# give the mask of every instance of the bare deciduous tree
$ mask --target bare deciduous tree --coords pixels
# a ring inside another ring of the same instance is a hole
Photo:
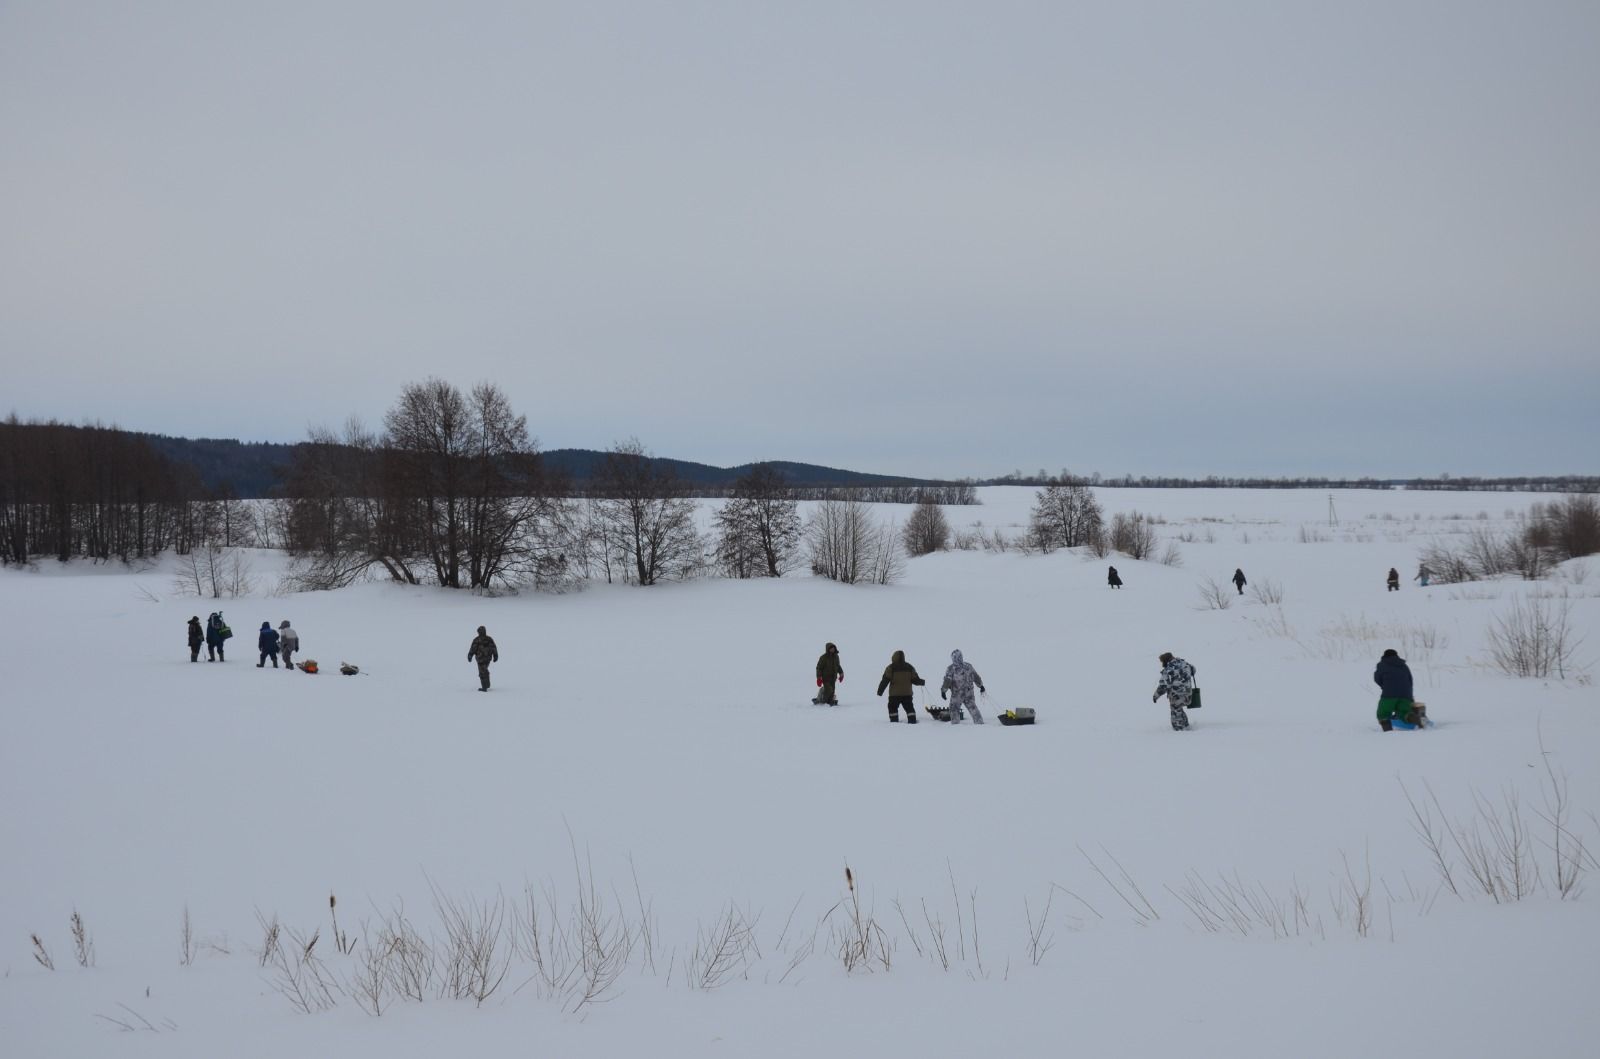
[[[1031,532],[1039,548],[1047,553],[1057,548],[1071,548],[1086,544],[1101,530],[1103,520],[1100,506],[1089,487],[1069,480],[1057,479],[1038,492],[1030,521]]]
[[[913,557],[925,555],[949,548],[951,531],[940,505],[930,499],[919,502],[905,524],[903,536],[906,552]]]
[[[670,466],[649,456],[637,439],[631,439],[610,449],[593,489],[600,500],[600,512],[629,572],[629,579],[642,586],[651,586],[663,579],[686,577],[698,565],[702,546],[694,521],[694,505]]]
[[[723,569],[736,578],[760,576],[778,577],[792,567],[794,554],[802,534],[796,503],[782,473],[768,464],[758,464],[739,479],[730,498],[716,515],[718,530],[717,555]]]

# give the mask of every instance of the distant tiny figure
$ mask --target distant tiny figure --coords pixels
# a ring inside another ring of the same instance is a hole
[[[498,651],[494,640],[488,636],[485,627],[480,625],[477,629],[478,634],[469,647],[468,660],[477,662],[480,681],[480,692],[487,692],[490,688],[490,662],[498,662]]]
[[[1247,583],[1246,578],[1242,571],[1242,568],[1237,568],[1233,576],[1232,580],[1238,590],[1238,594],[1242,596],[1244,587]]]
[[[1167,651],[1158,657],[1163,667],[1151,702],[1158,702],[1163,693],[1168,697],[1171,726],[1175,732],[1189,729],[1189,721],[1186,709],[1192,700],[1196,667]]]
[[[299,648],[298,636],[288,620],[284,620],[280,624],[278,631],[280,642],[280,649],[285,667],[292,671],[295,667],[291,657]]]
[[[1431,576],[1427,566],[1423,564],[1419,566],[1417,574],[1413,578],[1420,582],[1420,587],[1428,587],[1429,585]]]
[[[888,708],[890,723],[896,723],[899,719],[897,709],[904,708],[908,724],[917,724],[917,719],[914,708],[912,687],[924,686],[926,682],[906,659],[903,650],[895,650],[891,662],[884,671],[876,693],[881,696],[888,689]]]
[[[950,704],[949,723],[960,723],[963,707],[971,713],[974,723],[983,724],[984,720],[977,707],[973,691],[975,685],[979,691],[986,691],[982,679],[973,666],[965,661],[961,650],[953,650],[951,656],[952,660],[944,675],[940,693],[942,699],[948,696]]]
[[[1377,708],[1377,717],[1381,730],[1387,732],[1395,729],[1412,730],[1423,727],[1426,722],[1416,706],[1414,698],[1413,678],[1406,661],[1392,648],[1384,651],[1375,669],[1373,679],[1380,688],[1380,697]]]
[[[1110,566],[1108,570],[1107,580],[1108,586],[1115,589],[1123,587],[1123,583],[1115,566]]]
[[[206,627],[205,639],[208,651],[208,662],[217,661],[225,661],[225,642],[228,630],[221,612],[214,612],[208,616]]]
[[[1400,588],[1400,576],[1396,568],[1391,568],[1388,573],[1387,578],[1387,591],[1398,591]]]
[[[270,622],[263,621],[258,637],[258,646],[260,653],[260,660],[257,667],[262,669],[270,656],[274,668],[278,668],[279,640],[279,634],[270,626]]]
[[[198,662],[199,651],[204,639],[204,633],[199,619],[197,615],[190,618],[187,625],[187,643],[189,648],[191,664]]]
[[[816,673],[817,685],[820,690],[812,700],[813,704],[838,705],[835,693],[835,683],[844,681],[844,673],[837,646],[830,641],[816,663]]]

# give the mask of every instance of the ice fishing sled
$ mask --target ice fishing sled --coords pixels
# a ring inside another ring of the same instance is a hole
[[[1036,723],[1036,716],[1034,708],[1022,707],[1003,710],[998,717],[999,723],[1005,726],[1026,725],[1032,725]]]

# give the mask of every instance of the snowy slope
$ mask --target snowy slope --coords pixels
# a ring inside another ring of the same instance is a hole
[[[1502,521],[1538,497],[1396,492],[1336,494],[1299,492],[1101,490],[1106,509],[1157,513],[1184,556],[1181,568],[1113,557],[1128,587],[1108,591],[1102,559],[954,551],[910,561],[902,584],[846,587],[800,575],[773,582],[722,581],[496,598],[375,584],[333,593],[271,596],[278,555],[256,555],[261,595],[221,603],[238,636],[227,664],[187,663],[183,622],[216,604],[175,596],[168,573],[82,566],[0,572],[0,637],[9,659],[0,768],[0,1017],[8,1056],[165,1055],[971,1055],[1148,1055],[1186,1048],[1231,1055],[1588,1055],[1594,1039],[1596,901],[1555,895],[1543,796],[1551,770],[1568,781],[1574,833],[1600,851],[1600,695],[1584,673],[1562,681],[1511,680],[1486,666],[1485,630],[1516,595],[1565,591],[1586,663],[1600,650],[1600,570],[1573,563],[1553,581],[1418,589],[1410,579],[1423,543]],[[422,934],[441,939],[436,900],[523,903],[528,887],[561,919],[579,898],[580,877],[634,937],[625,972],[595,1004],[546,986],[526,951],[512,956],[504,986],[485,1001],[396,1002],[375,1019],[348,997],[318,1014],[298,1012],[256,957],[263,917],[320,938],[327,973],[349,984],[384,915],[401,905]],[[1537,888],[1515,903],[1445,889],[1401,789],[1470,821],[1477,791],[1507,820],[1506,797],[1519,798]],[[890,725],[874,686],[893,649],[904,649],[934,689],[954,647],[983,673],[990,715],[1014,704],[1038,709],[1038,727]],[[1409,656],[1436,731],[1380,735],[1371,666],[1388,645]],[[1197,893],[1222,893],[1219,875],[1289,913],[1279,939],[1263,921],[1211,930],[1191,908]],[[1196,664],[1207,704],[1180,735],[1150,698],[1163,649]],[[730,907],[752,927],[751,945],[717,989],[691,989],[697,946]],[[290,618],[323,675],[255,669],[252,629]],[[850,914],[847,862],[891,966],[847,972],[838,952]],[[1202,609],[1196,583],[1235,569],[1283,586],[1281,614],[1246,597],[1224,611]],[[947,510],[953,522],[1014,529],[1025,523],[1032,490],[987,489],[982,507]],[[827,639],[839,643],[847,675],[838,710],[811,706],[813,662]],[[481,622],[500,644],[493,693],[481,696],[465,648]],[[95,938],[95,967],[75,966],[67,919],[76,908]],[[332,951],[329,892],[356,952]],[[30,956],[35,932],[54,956],[53,974]],[[184,908],[193,927],[193,960],[181,962]],[[342,658],[362,665],[358,678],[331,672]],[[932,951],[942,922],[950,968]],[[1407,587],[1383,591],[1390,565]]]

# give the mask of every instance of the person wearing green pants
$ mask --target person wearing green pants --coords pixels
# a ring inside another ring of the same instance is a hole
[[[1385,650],[1374,672],[1374,682],[1380,686],[1380,697],[1377,708],[1377,719],[1382,730],[1386,732],[1398,727],[1404,730],[1414,729],[1420,726],[1411,721],[1414,709],[1413,677],[1407,664],[1393,648]]]

